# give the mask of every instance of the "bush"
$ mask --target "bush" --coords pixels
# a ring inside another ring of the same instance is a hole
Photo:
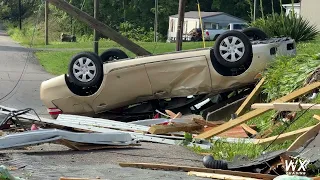
[[[120,24],[120,28],[119,29],[121,34],[126,37],[132,40],[138,41],[149,42],[153,42],[154,40],[154,32],[152,28],[151,28],[148,30],[143,27],[137,26],[134,25],[128,22],[125,22]],[[162,35],[158,33],[158,40],[162,40],[164,38],[161,36]]]
[[[264,18],[260,18],[253,22],[251,24],[252,27],[256,27],[261,29],[267,33],[270,37],[278,37],[285,36],[293,38],[297,42],[301,41],[314,40],[318,34],[319,32],[316,28],[316,26],[310,24],[308,20],[304,19],[300,16],[301,17],[298,17],[292,14],[288,15],[282,14],[271,14],[273,15],[269,15]]]

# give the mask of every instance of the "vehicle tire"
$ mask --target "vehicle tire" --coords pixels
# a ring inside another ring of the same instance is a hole
[[[72,57],[70,64],[69,62],[68,72],[70,81],[71,81],[76,85],[82,87],[91,87],[97,85],[103,77],[103,64],[99,56],[96,54],[92,52],[81,52]]]
[[[109,49],[103,52],[100,56],[101,59],[103,63],[104,63],[117,59],[123,59],[128,58],[127,54],[123,51],[119,49],[115,48],[111,48],[113,49]]]
[[[249,39],[246,35],[241,32],[233,30],[224,33],[219,36],[216,41],[214,47],[214,55],[219,63],[220,64],[226,67],[230,68],[234,68],[239,67],[250,61],[250,58],[252,58],[252,45]]]
[[[213,42],[214,41],[218,38],[220,34],[218,34],[213,38]]]
[[[247,28],[242,31],[250,40],[264,40],[268,39],[268,35],[265,32],[258,28],[250,27],[252,28]]]

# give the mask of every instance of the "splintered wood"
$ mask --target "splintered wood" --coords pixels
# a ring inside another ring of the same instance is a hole
[[[122,167],[128,167],[146,169],[154,169],[163,170],[178,171],[182,171],[187,172],[192,171],[210,173],[215,173],[220,174],[237,176],[253,178],[271,180],[275,178],[277,176],[267,174],[263,174],[246,172],[228,170],[214,169],[207,168],[203,168],[187,166],[182,166],[163,164],[143,163],[120,163],[118,164]]]
[[[271,110],[270,108],[263,108],[259,109],[253,110],[233,120],[231,120],[222,125],[205,132],[195,137],[197,139],[206,139],[215,136],[224,132],[232,128],[242,124],[250,120],[251,119]],[[289,94],[278,99],[273,102],[285,102],[293,100],[300,96],[301,96],[308,93],[317,88],[320,87],[320,82],[316,82],[309,85],[299,89]]]

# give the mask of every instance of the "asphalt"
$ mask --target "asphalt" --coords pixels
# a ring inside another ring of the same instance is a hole
[[[122,179],[159,179],[163,180],[168,179],[204,179],[195,177],[188,176],[186,172],[178,172],[129,168],[123,168],[118,165],[119,162],[163,163],[168,164],[190,166],[203,167],[202,162],[202,157],[183,147],[175,145],[167,145],[152,143],[142,143],[142,146],[131,149],[104,150],[88,151],[74,151],[64,146],[55,144],[45,144],[29,147],[25,149],[0,150],[0,164],[17,168],[10,173],[27,179],[52,180],[56,180],[62,177],[93,178],[109,179],[113,180]],[[41,82],[54,76],[49,74],[41,67],[31,51],[15,42],[8,36],[0,25],[0,105],[18,109],[31,108],[35,109],[38,114],[47,117],[46,109],[41,102],[39,98],[39,87]]]

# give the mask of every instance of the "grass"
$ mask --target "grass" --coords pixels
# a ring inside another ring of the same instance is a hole
[[[298,56],[294,58],[284,57],[279,57],[266,71],[264,75],[267,79],[264,92],[267,93],[270,99],[278,98],[302,86],[303,80],[307,77],[308,73],[312,71],[320,65],[320,61],[314,59],[320,59],[314,57],[315,54],[320,53],[320,36],[316,40],[305,42],[301,42],[297,44]],[[92,50],[92,42],[65,43],[57,42],[51,42],[50,45],[45,46],[37,41],[34,46],[37,48],[77,48],[77,50],[71,51],[48,51],[48,50],[36,52],[36,56],[43,67],[50,73],[57,75],[62,74],[67,72],[68,64],[72,56],[78,52]],[[209,152],[217,159],[222,159],[231,160],[239,155],[244,155],[250,158],[254,158],[261,155],[264,150],[269,151],[284,149],[290,146],[293,140],[290,140],[283,143],[273,144],[267,149],[264,149],[270,144],[262,145],[258,145],[239,143],[234,144],[230,143],[226,143],[219,141],[214,142],[214,148],[210,150],[203,150],[196,147],[192,148],[195,152]],[[318,122],[311,117],[315,114],[320,114],[320,110],[311,110],[304,113],[304,111],[298,112],[297,117],[300,118],[283,132],[288,132],[314,125]],[[138,44],[154,54],[175,51],[175,43],[154,43],[138,42]],[[270,111],[248,121],[248,124],[256,124],[259,132],[263,132],[271,127],[272,127],[271,120],[272,117],[275,113],[275,111]],[[119,48],[125,51],[131,57],[136,56],[113,41],[102,40],[100,43],[99,53],[108,48],[115,47]],[[201,48],[203,47],[202,42],[183,42],[183,50]],[[284,130],[285,126],[274,129],[272,136],[273,135],[277,135]],[[212,46],[214,42],[206,42],[207,47]],[[320,96],[312,102],[320,103]],[[273,90],[280,87],[281,91],[277,90]],[[296,79],[300,79],[299,83]]]

